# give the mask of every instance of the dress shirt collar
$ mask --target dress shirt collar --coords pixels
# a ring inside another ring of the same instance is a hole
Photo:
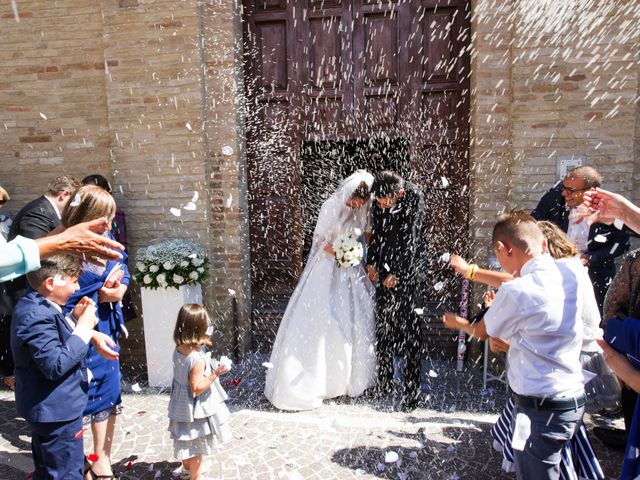
[[[55,203],[49,196],[45,195],[43,196],[50,202],[54,209],[59,220],[60,218],[61,220],[61,214],[58,208],[58,207]]]
[[[44,299],[49,303],[60,313],[62,313],[62,307],[54,302],[46,298]]]

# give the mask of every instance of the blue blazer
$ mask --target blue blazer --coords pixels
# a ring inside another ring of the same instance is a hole
[[[42,296],[34,291],[29,291],[17,304],[14,310],[11,328],[11,344],[15,366],[15,394],[18,413],[30,422],[59,422],[73,420],[82,415],[86,405],[88,387],[85,363],[88,347],[80,337],[72,334],[72,330],[62,314]]]

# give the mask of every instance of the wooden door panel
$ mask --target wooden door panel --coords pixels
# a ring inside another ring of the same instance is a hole
[[[289,74],[287,66],[287,22],[284,20],[268,20],[261,22],[256,22],[256,34],[257,46],[260,56],[257,64],[258,68],[256,72],[257,76],[258,87],[262,93],[278,90],[286,90],[288,85]]]
[[[310,183],[309,174],[329,190],[349,172],[349,163],[396,169],[421,187],[428,203],[425,233],[432,257],[447,251],[464,251],[468,206],[469,81],[470,0],[308,0],[297,2],[282,0],[244,1],[245,81],[248,101],[247,134],[253,307],[255,322],[268,332],[269,326],[261,323],[263,318],[278,319],[303,267],[303,243],[313,226],[321,195]],[[455,303],[454,277],[441,269],[425,287],[426,301]],[[435,292],[432,287],[434,281],[446,281],[451,289]],[[395,148],[401,150],[401,162],[389,167]]]

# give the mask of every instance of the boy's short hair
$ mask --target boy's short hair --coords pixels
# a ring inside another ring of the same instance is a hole
[[[41,260],[41,269],[26,274],[27,279],[32,288],[38,289],[47,278],[52,278],[58,275],[65,276],[71,278],[76,278],[80,276],[83,267],[82,260],[71,255],[60,254]]]
[[[534,218],[522,210],[515,210],[500,216],[493,230],[492,245],[499,241],[503,242],[507,242],[517,248],[530,254],[538,254],[542,253],[542,245],[545,238],[539,226]]]
[[[377,198],[385,197],[389,194],[396,196],[404,186],[404,179],[398,174],[391,171],[382,171],[377,173],[373,182],[372,191],[373,195]]]

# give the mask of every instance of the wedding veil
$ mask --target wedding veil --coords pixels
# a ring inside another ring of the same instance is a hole
[[[345,227],[345,222],[354,216],[354,225],[361,229],[365,227],[368,211],[368,202],[360,208],[355,211],[345,204],[360,185],[361,183],[365,183],[370,191],[375,177],[365,170],[358,170],[342,181],[334,193],[324,203],[319,214],[314,233],[314,239],[312,251],[309,257],[310,259],[319,246],[327,242],[332,242],[336,235],[342,233],[347,233],[342,231]]]

